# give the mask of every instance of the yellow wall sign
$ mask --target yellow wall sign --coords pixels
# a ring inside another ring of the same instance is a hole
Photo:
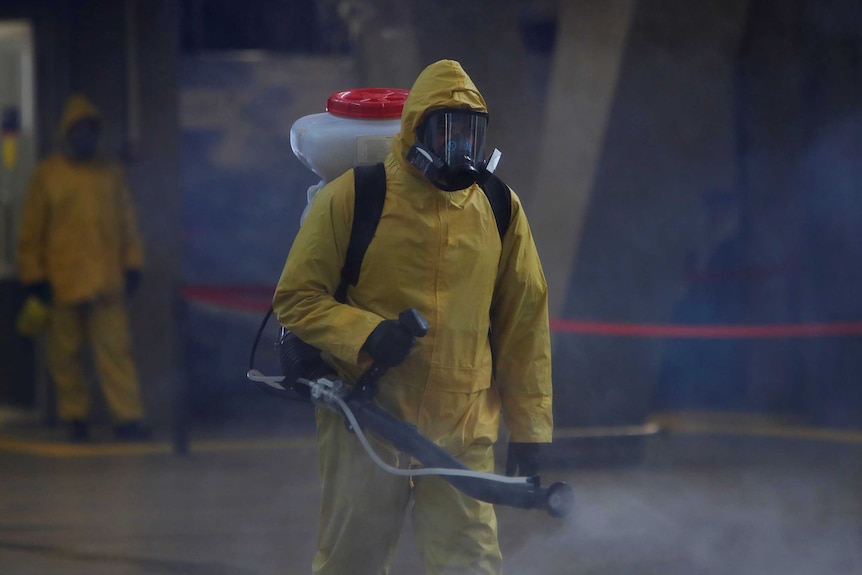
[[[5,169],[12,169],[16,167],[18,163],[18,139],[17,135],[2,134],[2,164]]]

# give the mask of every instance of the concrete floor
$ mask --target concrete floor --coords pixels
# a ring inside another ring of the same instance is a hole
[[[309,434],[282,429],[262,439],[259,434],[193,432],[189,456],[176,456],[162,437],[149,444],[119,445],[100,438],[89,447],[64,445],[58,431],[10,424],[0,430],[0,573],[19,575],[146,575],[155,574],[262,575],[310,573],[319,499],[315,450]],[[545,482],[567,481],[578,497],[575,512],[562,521],[540,512],[498,507],[506,574],[685,575],[862,575],[862,433],[774,432],[743,434],[681,426],[648,440],[642,464],[621,468],[557,470],[543,474]],[[392,574],[421,574],[408,519]]]

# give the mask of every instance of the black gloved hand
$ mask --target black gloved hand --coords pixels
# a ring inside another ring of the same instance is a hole
[[[416,338],[396,320],[383,320],[370,334],[363,347],[379,367],[386,368],[397,366],[405,360],[410,350],[416,343]]]
[[[53,291],[50,282],[46,281],[42,281],[24,285],[25,292],[29,296],[34,296],[41,300],[47,304],[51,303],[53,299]]]
[[[137,269],[127,269],[125,272],[125,292],[127,296],[133,296],[137,291],[139,287],[141,279],[141,272]]]
[[[506,476],[515,476],[516,472],[518,476],[525,477],[531,477],[539,474],[541,451],[546,444],[542,443],[525,443],[509,442],[507,453],[506,472]]]

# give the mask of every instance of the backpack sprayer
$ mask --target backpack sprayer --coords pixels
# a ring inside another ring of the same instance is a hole
[[[375,362],[352,386],[345,384],[323,360],[318,349],[304,342],[283,327],[276,343],[283,376],[268,376],[253,368],[255,351],[272,311],[270,307],[261,324],[252,347],[247,378],[269,393],[288,399],[308,401],[342,415],[372,460],[389,473],[404,476],[438,475],[464,493],[480,501],[526,509],[543,509],[556,518],[567,516],[573,505],[573,492],[567,484],[559,482],[546,487],[541,485],[540,477],[509,477],[472,470],[419,432],[416,427],[395,417],[381,408],[374,400],[380,378],[387,370]],[[291,129],[291,143],[296,156],[324,180],[308,190],[309,205],[322,184],[343,171],[345,161],[350,159],[350,165],[380,161],[390,146],[380,145],[381,139],[390,141],[400,127],[400,112],[407,94],[405,90],[369,89],[338,92],[329,97],[327,113],[307,116],[297,121]],[[401,469],[388,465],[376,453],[365,435],[366,430],[387,441],[425,466],[419,469]],[[398,322],[415,337],[424,337],[429,325],[416,309],[408,309],[399,314]],[[315,159],[321,152],[327,160]],[[377,150],[378,157],[373,158],[372,150]],[[351,146],[357,149],[351,154]]]

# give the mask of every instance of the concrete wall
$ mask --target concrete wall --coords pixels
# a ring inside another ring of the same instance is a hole
[[[568,262],[559,262],[554,287],[565,294],[557,313],[568,318],[627,323],[667,323],[683,291],[688,255],[701,239],[705,200],[710,191],[733,188],[735,175],[732,118],[733,64],[743,24],[742,2],[699,4],[696,10],[681,2],[641,1],[635,7],[620,66],[617,90],[608,96],[612,99],[606,132],[592,134],[601,139],[590,189],[570,192],[589,195],[589,206],[572,224],[581,228],[580,248]],[[641,423],[650,409],[665,342],[661,339],[559,334],[555,350],[555,378],[560,400],[558,420],[572,424]],[[588,147],[586,143],[573,146],[580,151]],[[562,180],[554,189],[566,189]]]
[[[744,229],[747,267],[754,269],[769,268],[780,272],[749,283],[745,295],[747,312],[752,321],[774,322],[799,321],[850,321],[862,318],[862,307],[858,294],[862,286],[858,262],[862,254],[858,231],[862,217],[862,172],[857,161],[862,122],[862,70],[862,5],[846,0],[819,2],[800,0],[792,2],[753,2],[747,14],[747,29],[740,61],[740,79],[738,87],[741,165],[743,169]],[[755,342],[748,348],[747,367],[751,405],[759,410],[803,410],[816,424],[859,425],[862,420],[862,397],[858,383],[862,365],[859,335],[792,341]]]

